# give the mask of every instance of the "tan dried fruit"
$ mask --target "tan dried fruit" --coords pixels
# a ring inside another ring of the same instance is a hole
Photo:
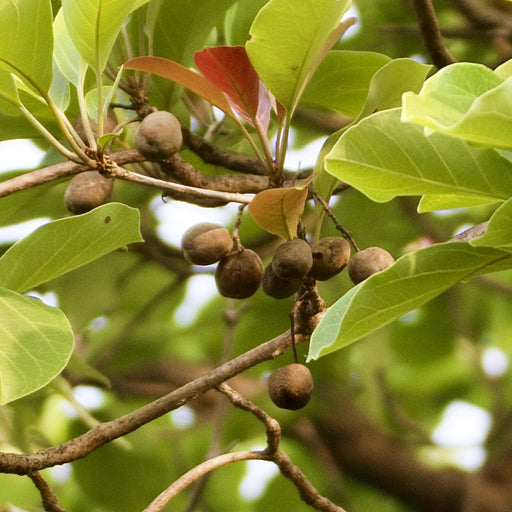
[[[75,214],[80,214],[85,213],[109,201],[113,192],[114,179],[105,177],[96,171],[86,171],[75,176],[70,182],[67,187],[64,198],[64,204],[69,211]]]
[[[394,264],[394,259],[391,254],[382,248],[373,246],[357,252],[351,259],[348,266],[349,275],[353,283],[357,284],[363,281],[372,275],[389,267]]]
[[[343,270],[349,261],[351,253],[350,245],[344,238],[338,237],[326,237],[313,244],[311,248],[313,259],[313,264],[310,272],[310,276],[317,280],[322,281],[328,280]]]
[[[265,269],[262,280],[262,288],[264,293],[276,299],[283,299],[289,297],[298,291],[302,280],[301,278],[297,278],[286,280],[281,279],[274,274],[272,262]]]
[[[304,240],[298,239],[285,242],[276,248],[272,261],[272,265],[275,275],[281,279],[286,280],[301,278],[307,275],[311,268],[313,263],[313,259],[310,245]]]
[[[190,262],[197,265],[209,265],[217,262],[231,251],[233,246],[233,240],[229,232],[225,227],[218,224],[205,222],[197,224],[191,227],[184,233],[181,243],[182,249],[185,259]]]
[[[221,259],[217,267],[215,277],[217,287],[220,294],[226,297],[238,299],[243,299],[249,297],[255,293],[259,287],[261,282],[263,271],[263,267],[261,259],[257,253],[249,249],[244,249],[241,251],[234,252]]]
[[[268,390],[270,398],[275,405],[284,409],[295,410],[305,407],[310,400],[314,386],[312,374],[306,366],[298,363],[293,363],[275,370],[270,376],[268,380]]]
[[[183,141],[180,122],[174,115],[166,111],[155,111],[146,116],[142,121],[135,132],[134,139],[134,145],[139,153],[149,160],[164,160],[179,151]]]

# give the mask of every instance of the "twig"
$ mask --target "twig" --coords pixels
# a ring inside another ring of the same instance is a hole
[[[38,471],[33,472],[28,474],[28,475],[40,493],[42,500],[42,504],[46,512],[67,512],[59,503],[54,493],[47,483],[43,478]]]
[[[433,63],[437,68],[441,68],[452,63],[456,62],[445,46],[444,42],[434,8],[431,0],[413,0],[413,4],[419,23],[420,30],[425,44],[426,49]]]
[[[302,472],[292,461],[286,454],[278,449],[281,436],[281,429],[279,423],[256,405],[243,397],[237,392],[224,383],[216,388],[227,396],[233,404],[235,406],[252,413],[261,421],[265,424],[267,433],[267,447],[264,453],[267,455],[267,459],[275,463],[278,467],[281,473],[293,483],[296,487],[302,500],[309,505],[323,512],[345,512],[344,509],[333,503],[326,498],[320,495],[316,489]]]
[[[234,462],[250,460],[268,460],[268,456],[262,452],[254,451],[240,451],[237,452],[222,454],[207,460],[195,467],[183,475],[167,488],[144,509],[144,512],[160,512],[165,505],[176,495],[198,479],[218,468]]]
[[[356,251],[360,250],[351,233],[345,230],[341,224],[339,223],[327,201],[324,200],[322,196],[311,187],[310,188],[310,193],[314,196],[315,201],[319,202],[328,216],[334,224],[337,230],[341,232],[344,237],[348,240]]]
[[[133,432],[142,426],[196,398],[201,394],[213,388],[244,371],[266,360],[274,359],[291,348],[291,339],[290,332],[288,331],[276,337],[221,365],[205,375],[194,380],[148,404],[132,412],[108,422],[103,423],[83,434],[62,444],[29,454],[10,453],[0,452],[0,472],[23,475],[46,468],[70,462],[84,457],[96,449],[118,438]],[[296,343],[307,341],[310,336],[297,334]]]

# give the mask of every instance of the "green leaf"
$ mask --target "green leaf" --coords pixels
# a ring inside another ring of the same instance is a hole
[[[293,111],[306,85],[330,48],[352,22],[340,26],[340,19],[350,6],[350,0],[304,0],[298,3],[291,0],[271,0],[259,12],[254,21],[250,31],[251,37],[246,46],[250,60],[265,84],[285,108]]]
[[[21,1],[5,0],[0,3],[0,18],[2,22],[2,32],[0,40],[0,66],[20,76],[24,75],[29,78],[45,91],[49,89],[52,78],[52,62],[53,40],[51,4],[49,0],[25,0]]]
[[[120,2],[116,0],[90,0],[78,2],[74,0],[62,0],[62,8],[68,33],[76,48],[82,57],[97,73],[101,73],[104,69],[113,46],[124,22],[135,4],[135,0],[124,0]]]
[[[0,285],[19,292],[24,292],[81,266],[107,253],[131,243],[142,241],[139,229],[139,214],[137,210],[118,203],[109,203],[85,214],[53,221],[41,227],[28,236],[12,246],[0,259]]]
[[[72,40],[67,29],[62,8],[56,15],[53,25],[54,37],[54,59],[61,73],[77,88],[80,82],[80,65],[81,57]]]
[[[350,117],[357,117],[366,101],[372,78],[377,71],[390,61],[389,57],[375,52],[353,51],[331,51],[320,65],[305,90],[300,100],[301,104],[318,108],[337,110]]]
[[[227,10],[234,4],[236,0],[166,0],[161,4],[156,22],[154,34],[155,55],[159,55],[188,67],[193,63],[193,55],[195,51],[205,46],[208,37],[212,30],[222,19]],[[156,8],[151,2],[150,7]]]
[[[406,254],[397,260],[393,266],[372,276],[350,290],[329,309],[312,336],[308,359],[315,359],[342,348],[422,305],[457,283],[478,274],[512,267],[512,252],[486,247],[473,247],[467,242],[454,242],[434,245],[413,253]]]
[[[475,143],[504,148],[512,148],[512,77],[504,80],[490,69],[482,65],[469,63],[458,63],[444,68],[427,80],[419,94],[406,93],[403,98],[403,121],[415,123],[432,130]]]
[[[400,108],[377,113],[364,119],[343,134],[325,160],[325,166],[327,171],[358,189],[375,201],[382,202],[398,196],[409,196],[429,194],[448,194],[451,201],[456,196],[463,196],[466,204],[473,198],[475,204],[500,202],[512,196],[512,164],[493,149],[475,147],[463,141],[436,132],[427,137],[420,126],[400,122]]]
[[[298,223],[303,212],[308,193],[307,188],[300,189],[292,188],[280,188],[266,190],[259,193],[253,198],[248,207],[249,212],[256,222],[264,229],[269,232],[290,240],[296,237]]]
[[[498,208],[490,218],[485,234],[470,242],[474,246],[483,246],[505,248],[512,251],[512,199],[509,199]]]
[[[67,363],[72,351],[74,340],[73,332],[64,314],[59,309],[47,306],[37,299],[19,294],[4,288],[0,288],[0,406],[29,394],[44,386],[60,373]]]
[[[402,94],[408,91],[419,92],[429,71],[432,69],[432,66],[423,64],[411,59],[399,58],[390,61],[377,70],[371,81],[366,102],[360,116],[361,117],[367,116],[377,110],[383,110],[398,107],[402,105]]]

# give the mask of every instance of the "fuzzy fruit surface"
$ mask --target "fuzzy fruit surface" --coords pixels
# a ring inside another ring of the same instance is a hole
[[[264,270],[262,281],[262,289],[265,294],[276,299],[283,299],[289,297],[298,291],[302,280],[301,278],[294,278],[287,280],[281,279],[275,275],[272,263],[270,263]]]
[[[263,265],[261,259],[257,253],[249,249],[244,249],[241,251],[234,252],[221,259],[217,267],[215,275],[215,279],[218,291],[222,295],[229,298],[242,299],[252,296],[258,289],[261,282],[263,271]]]
[[[298,363],[293,363],[275,370],[270,376],[268,380],[268,387],[269,397],[275,405],[283,409],[296,410],[304,407],[310,400],[314,386],[312,374],[306,366]]]
[[[233,240],[228,230],[224,227],[218,224],[212,223],[200,223],[191,227],[184,233],[181,243],[182,249],[185,259],[191,263],[198,265],[209,265],[217,262],[231,251],[233,246]]]
[[[373,246],[357,252],[351,259],[348,266],[349,275],[353,283],[357,284],[363,281],[372,275],[389,267],[394,264],[394,259],[391,254],[382,248]]]
[[[348,241],[340,237],[326,237],[313,244],[311,248],[313,259],[313,264],[310,272],[310,276],[317,280],[324,281],[331,278],[343,270],[349,261],[351,253],[350,245]]]
[[[109,201],[112,195],[114,180],[103,176],[96,171],[86,171],[75,176],[70,182],[67,187],[64,198],[65,207],[73,214],[80,214],[85,213]]]
[[[174,115],[166,111],[155,111],[146,116],[142,121],[135,132],[134,139],[134,145],[138,152],[146,158],[150,160],[162,160],[168,158],[179,151],[183,141],[180,122]]]
[[[275,275],[281,279],[286,280],[297,278],[302,278],[307,275],[311,268],[313,263],[312,251],[310,245],[304,240],[298,239],[285,242],[276,248],[272,261],[272,265]]]

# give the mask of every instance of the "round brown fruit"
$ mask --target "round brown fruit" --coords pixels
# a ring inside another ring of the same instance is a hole
[[[349,243],[344,238],[336,237],[325,237],[312,245],[313,264],[310,272],[310,276],[317,280],[322,281],[328,280],[343,270],[349,261],[351,252]]]
[[[272,265],[275,275],[281,279],[286,280],[301,278],[307,275],[311,268],[313,263],[313,259],[310,245],[304,240],[298,239],[285,242],[276,248],[272,261]]]
[[[388,251],[376,246],[367,248],[356,253],[350,260],[348,267],[349,276],[354,284],[357,284],[363,281],[372,275],[389,267],[394,264],[394,259]]]
[[[302,280],[301,278],[297,278],[286,280],[281,279],[274,274],[272,262],[264,270],[262,281],[262,289],[265,294],[277,299],[283,299],[289,297],[298,291]]]
[[[103,176],[98,171],[86,171],[75,176],[69,183],[65,192],[64,201],[65,206],[72,214],[80,214],[85,213],[109,201],[112,195],[114,180]]]
[[[166,111],[155,111],[146,116],[142,121],[135,132],[134,139],[134,145],[136,150],[143,156],[149,160],[164,160],[179,151],[183,141],[180,122],[174,115]]]
[[[224,227],[218,224],[205,222],[197,224],[191,227],[184,233],[181,243],[183,253],[186,260],[196,265],[209,265],[217,262],[231,251],[233,246],[233,240],[228,230]]]
[[[268,390],[270,398],[275,405],[283,409],[296,410],[304,407],[310,400],[314,385],[312,376],[310,370],[304,365],[297,363],[293,363],[275,370],[270,376],[268,380]]]
[[[215,277],[217,287],[220,294],[229,298],[242,299],[252,296],[257,290],[261,282],[263,271],[263,267],[261,259],[257,253],[249,249],[244,249],[241,251],[234,252],[221,259],[217,267]]]

